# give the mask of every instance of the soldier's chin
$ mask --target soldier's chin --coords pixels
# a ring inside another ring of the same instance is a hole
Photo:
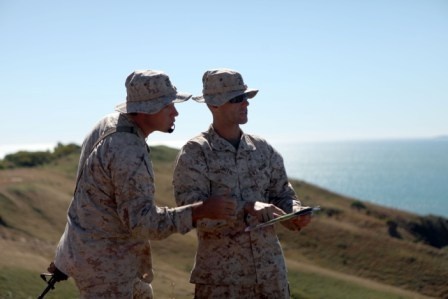
[[[169,129],[168,127],[167,133],[171,133],[174,132],[175,128],[175,127],[174,123]]]

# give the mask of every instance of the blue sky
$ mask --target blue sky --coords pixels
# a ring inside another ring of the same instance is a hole
[[[38,149],[61,142],[81,144],[85,135],[100,117],[113,111],[115,105],[125,100],[124,80],[135,69],[155,69],[165,71],[179,90],[197,95],[201,93],[201,76],[209,68],[226,67],[240,71],[249,87],[261,90],[256,98],[249,102],[249,123],[242,128],[247,132],[266,137],[271,143],[328,140],[428,137],[448,134],[448,0],[303,1],[299,0],[257,1],[46,1],[0,0],[0,95],[3,113],[0,122],[0,155],[19,149]],[[209,112],[203,105],[190,101],[177,105],[179,113],[174,134],[153,133],[149,138],[149,143],[164,143],[177,146],[207,128],[211,120]]]

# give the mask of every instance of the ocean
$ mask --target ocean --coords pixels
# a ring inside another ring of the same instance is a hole
[[[431,214],[448,218],[448,138],[360,141],[317,142],[271,143],[283,156],[288,177],[305,181],[346,196],[422,215],[427,215]],[[44,150],[53,149],[55,145],[46,144],[41,148],[36,145],[24,146],[0,146],[1,160],[5,153],[14,152],[21,150]],[[180,148],[184,141],[180,141],[169,146]]]
[[[290,178],[303,180],[340,194],[389,207],[411,212],[421,215],[434,215],[448,218],[448,138],[435,138],[430,139],[363,141],[313,142],[283,143],[273,144],[282,155],[284,159],[286,169]]]

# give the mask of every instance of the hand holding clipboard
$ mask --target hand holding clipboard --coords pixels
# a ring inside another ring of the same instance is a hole
[[[248,232],[256,229],[261,228],[272,225],[278,222],[284,221],[303,215],[309,214],[320,210],[320,209],[319,205],[315,207],[301,207],[301,209],[297,211],[277,217],[266,222],[261,223],[254,226],[249,226],[245,228],[245,232]]]

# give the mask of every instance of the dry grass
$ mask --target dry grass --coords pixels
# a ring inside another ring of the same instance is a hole
[[[448,299],[448,250],[439,249],[417,242],[405,228],[397,227],[402,239],[392,238],[388,232],[387,221],[417,221],[415,215],[366,203],[360,210],[353,205],[354,199],[346,198],[303,182],[294,181],[293,185],[304,203],[308,205],[319,205],[324,209],[313,218],[312,223],[299,234],[287,231],[280,226],[277,227],[287,261],[293,298],[424,298],[428,296]],[[76,159],[61,160],[55,165],[37,169],[0,170],[0,263],[0,298],[22,298],[35,297],[45,286],[37,275],[45,269],[52,258],[55,247],[64,227],[66,214],[74,183],[74,165]],[[154,287],[156,298],[192,298],[193,286],[189,282],[189,275],[193,262],[196,244],[196,236],[194,231],[184,235],[175,234],[162,241],[152,241],[155,274]],[[156,202],[162,206],[174,206],[171,182],[172,167],[175,151],[165,148],[151,152],[153,156],[169,157],[153,161],[156,174]],[[55,294],[67,298],[77,297],[73,282],[61,284],[48,298],[58,298]],[[20,282],[21,277],[27,278],[27,285],[23,286]]]

